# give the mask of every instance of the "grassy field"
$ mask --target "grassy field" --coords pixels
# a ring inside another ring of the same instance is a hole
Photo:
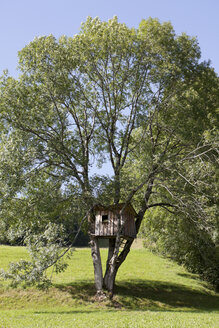
[[[60,327],[112,327],[124,328],[129,327],[137,328],[143,327],[156,328],[169,327],[174,328],[183,327],[187,328],[194,327],[219,328],[219,295],[214,293],[207,285],[181,267],[172,262],[152,254],[148,251],[140,248],[138,243],[136,248],[132,250],[126,261],[120,269],[117,279],[116,288],[116,295],[113,302],[107,301],[100,303],[94,302],[93,268],[89,249],[77,248],[69,262],[68,269],[63,273],[53,277],[53,286],[46,291],[38,290],[34,288],[20,289],[11,289],[6,282],[0,282],[0,328],[39,327],[53,328]],[[25,248],[0,246],[0,268],[6,268],[9,262],[28,257]],[[103,260],[106,261],[106,249],[101,249]]]

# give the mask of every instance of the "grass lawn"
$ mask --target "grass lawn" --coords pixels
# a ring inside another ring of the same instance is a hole
[[[190,274],[183,268],[170,261],[157,256],[144,249],[137,247],[130,252],[127,259],[121,267],[117,277],[116,286],[116,295],[113,302],[107,301],[100,303],[95,303],[93,297],[95,293],[93,278],[93,268],[89,249],[84,248],[76,249],[69,261],[68,269],[63,273],[53,277],[53,286],[46,291],[38,290],[34,288],[20,289],[11,289],[6,282],[0,281],[0,328],[39,327],[53,328],[58,327],[115,327],[122,328],[131,327],[135,328],[140,327],[160,328],[165,327],[183,327],[187,328],[194,327],[219,328],[219,295],[215,293],[204,283],[199,280],[196,275]],[[6,268],[9,262],[28,257],[25,248],[17,247],[0,246],[0,268]],[[101,249],[103,263],[106,259],[107,253],[106,249]]]

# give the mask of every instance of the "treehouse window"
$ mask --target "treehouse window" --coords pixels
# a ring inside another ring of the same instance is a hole
[[[102,215],[102,223],[107,223],[108,221],[108,215]]]

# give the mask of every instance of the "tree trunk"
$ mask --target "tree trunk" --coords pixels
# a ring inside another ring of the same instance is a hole
[[[91,253],[93,261],[94,270],[95,286],[96,286],[97,294],[101,294],[103,289],[103,276],[102,269],[101,258],[99,249],[98,238],[94,238],[96,237],[92,238],[90,242],[91,248]]]
[[[116,255],[114,254],[115,246],[115,239],[113,239],[109,241],[109,247],[107,263],[106,270],[104,277],[104,288],[109,292],[111,297],[113,296],[114,289],[116,276],[119,268],[121,265],[125,260],[127,256],[130,251],[131,246],[134,240],[135,239],[129,239],[127,240],[123,249],[120,254]],[[146,208],[140,212],[136,221],[136,232],[138,232],[142,221],[143,219]]]
[[[113,297],[115,282],[116,275],[118,270],[116,269],[116,265],[110,265],[108,269],[106,275],[105,273],[104,281],[104,285],[106,289],[109,293],[109,297],[111,298]]]
[[[114,253],[115,247],[115,239],[109,242],[109,249],[107,262],[106,271],[104,277],[104,286],[109,293],[111,298],[113,295],[115,283],[116,276],[119,268],[122,263],[123,263],[129,252],[134,239],[127,240],[125,245],[123,249],[120,254],[116,256]]]
[[[114,239],[109,239],[109,240],[108,257],[106,265],[106,270],[105,272],[103,284],[104,284],[104,288],[108,290],[109,291],[110,291],[109,288],[109,280],[111,279],[110,274],[110,262],[112,258],[114,252],[115,246],[115,239],[113,238]]]

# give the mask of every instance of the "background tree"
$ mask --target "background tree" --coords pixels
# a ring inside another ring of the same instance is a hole
[[[70,200],[81,204],[82,217],[97,203],[124,202],[118,218],[120,223],[115,242],[109,253],[106,271],[103,279],[96,237],[91,243],[97,291],[101,292],[104,284],[107,290],[112,294],[117,271],[129,252],[133,240],[128,240],[120,253],[121,232],[123,227],[120,218],[129,202],[133,202],[137,210],[136,231],[138,232],[146,212],[149,208],[159,206],[171,210],[187,213],[191,212],[191,208],[203,214],[202,200],[190,197],[192,184],[186,174],[192,166],[195,178],[199,181],[194,163],[198,159],[215,157],[216,141],[204,138],[204,133],[212,128],[211,122],[218,104],[218,78],[208,63],[199,63],[200,53],[197,40],[186,35],[176,36],[170,23],[159,23],[157,19],[142,20],[138,29],[130,28],[114,19],[102,23],[98,18],[89,18],[82,26],[80,33],[72,38],[62,37],[57,41],[53,36],[36,38],[19,53],[19,67],[22,75],[16,80],[7,76],[2,77],[0,105],[1,121],[6,127],[2,134],[2,153],[4,157],[11,148],[8,158],[8,168],[2,163],[3,180],[11,186],[12,193],[9,198],[3,197],[6,204],[17,196],[28,199],[33,189],[40,190],[38,186],[34,187],[34,177],[41,176],[44,184],[53,185],[58,183],[60,196],[68,195]],[[94,161],[99,165],[105,162],[110,162],[114,173],[112,177],[91,175],[90,170]],[[180,186],[183,182],[187,187],[172,191],[176,183]],[[7,172],[15,168],[15,181]],[[36,218],[35,212],[32,217],[34,222]],[[14,141],[18,145],[13,148]],[[49,199],[45,203],[52,204]],[[65,205],[59,211],[65,210]]]

